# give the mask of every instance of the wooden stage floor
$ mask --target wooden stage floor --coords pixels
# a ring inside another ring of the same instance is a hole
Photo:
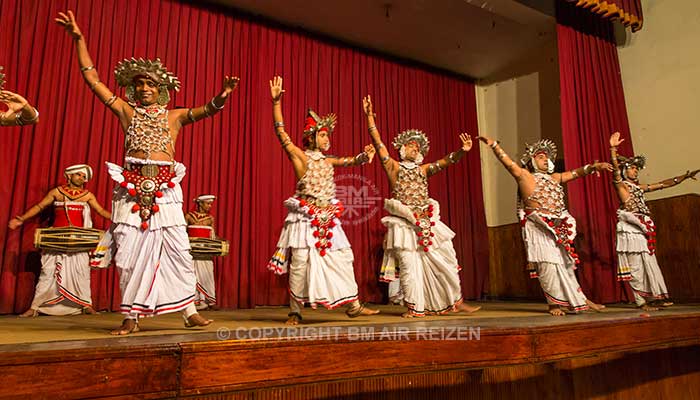
[[[455,390],[455,397],[446,392],[439,394],[445,398],[459,398],[465,384],[498,393],[527,385],[540,386],[538,379],[565,379],[560,372],[564,362],[571,380],[579,374],[594,374],[591,364],[602,370],[639,367],[653,359],[691,357],[681,371],[653,378],[679,390],[678,376],[693,380],[684,387],[700,382],[700,355],[700,305],[678,305],[662,311],[645,313],[629,305],[612,305],[603,313],[590,312],[562,317],[549,317],[544,303],[481,302],[482,310],[472,315],[454,314],[416,319],[401,319],[402,306],[380,306],[381,315],[348,319],[341,310],[305,310],[303,324],[289,330],[284,324],[287,308],[267,307],[250,310],[203,312],[216,321],[208,328],[185,329],[180,315],[172,314],[142,320],[141,332],[125,337],[112,337],[107,332],[120,324],[121,316],[112,312],[91,316],[19,318],[15,316],[0,316],[0,375],[10,378],[0,388],[0,398],[130,398],[134,396],[149,398],[346,398],[413,398],[404,386],[411,382],[430,399],[437,388]],[[649,385],[645,380],[612,391],[633,394],[637,385]],[[539,390],[538,398],[552,398],[545,391]],[[498,382],[483,386],[491,378]],[[473,377],[475,371],[481,371],[478,379]]]

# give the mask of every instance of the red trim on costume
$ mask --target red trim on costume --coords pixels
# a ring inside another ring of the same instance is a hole
[[[200,283],[197,283],[196,286],[197,291],[204,295],[206,300],[211,304],[215,304],[216,302],[216,298],[211,296],[204,288]]]
[[[154,272],[152,280],[146,297],[148,297],[150,294],[152,290],[155,280],[157,276],[157,272],[159,268],[160,264],[160,262],[159,261]]]
[[[555,304],[567,307],[569,310],[576,311],[576,312],[580,311],[589,310],[589,305],[573,306],[567,301],[557,299],[545,292],[544,291],[545,296],[549,299]]]

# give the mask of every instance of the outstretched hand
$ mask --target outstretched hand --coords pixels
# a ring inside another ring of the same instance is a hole
[[[70,34],[75,40],[79,39],[82,35],[82,34],[78,26],[73,13],[70,9],[65,13],[59,12],[59,17],[54,19],[57,23],[65,28],[66,32]]]
[[[282,95],[282,94],[286,91],[282,89],[282,85],[283,81],[281,76],[275,76],[270,82],[270,86],[272,101],[275,102],[279,101]]]
[[[610,138],[610,146],[613,147],[617,147],[626,139],[620,139],[620,132],[616,132],[612,134]]]
[[[697,178],[695,177],[700,171],[700,169],[692,171],[687,171],[684,177],[684,179],[688,179],[697,180]]]
[[[368,116],[373,114],[373,108],[370,95],[367,95],[367,96],[363,98],[363,108],[364,114]]]
[[[366,145],[364,148],[364,152],[368,157],[368,163],[372,163],[374,157],[376,153],[376,151],[373,145],[369,144],[371,145]]]
[[[605,171],[612,172],[613,168],[611,164],[606,162],[599,162],[595,161],[592,165],[596,172],[595,171],[596,176],[600,177],[600,173],[601,171]]]
[[[473,143],[471,137],[467,133],[463,133],[461,134],[460,135],[460,139],[462,142],[462,149],[464,152],[468,152],[472,147]]]
[[[494,143],[494,140],[490,138],[483,136],[478,136],[477,139],[486,144],[490,146]]]
[[[21,111],[28,104],[27,100],[18,94],[3,89],[0,93],[0,103],[5,104],[9,109],[3,113],[0,113],[0,116],[6,119]]]
[[[24,224],[23,223],[20,219],[16,218],[14,218],[9,221],[8,226],[11,230],[15,230],[16,229],[20,226]]]
[[[225,96],[230,94],[233,90],[235,90],[238,85],[240,81],[240,77],[230,76],[225,76],[224,82],[223,85],[223,91],[225,95]]]

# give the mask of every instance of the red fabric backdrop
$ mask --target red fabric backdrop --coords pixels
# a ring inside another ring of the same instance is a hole
[[[36,218],[17,231],[6,230],[8,220],[42,198],[49,189],[62,182],[62,169],[69,164],[87,162],[94,167],[97,176],[87,186],[108,207],[113,184],[105,172],[104,161],[120,163],[123,157],[123,136],[114,117],[92,95],[81,79],[71,39],[52,21],[59,10],[74,9],[103,83],[116,90],[112,71],[116,62],[127,57],[158,57],[181,78],[183,89],[170,104],[174,106],[202,105],[218,92],[225,73],[242,77],[240,87],[219,115],[184,129],[176,146],[176,157],[189,168],[183,184],[188,210],[196,194],[213,193],[219,196],[214,208],[219,235],[231,241],[231,254],[217,262],[218,296],[221,307],[234,308],[287,303],[286,278],[273,276],[264,266],[274,250],[285,213],[281,202],[294,192],[294,178],[292,170],[273,133],[268,81],[275,73],[285,77],[284,111],[287,128],[298,143],[306,106],[321,113],[336,112],[340,117],[330,152],[354,156],[369,140],[361,108],[361,97],[369,92],[373,97],[383,138],[388,143],[399,130],[416,127],[427,131],[432,143],[428,161],[459,148],[458,132],[477,133],[474,85],[468,81],[391,60],[300,33],[258,22],[225,10],[203,8],[174,1],[107,0],[103,1],[0,0],[0,65],[6,66],[8,87],[25,95],[41,110],[41,123],[34,127],[5,129],[1,132],[0,207],[0,313],[22,312],[29,307],[40,268],[38,254],[32,246],[34,230],[43,222]],[[457,232],[455,244],[463,269],[461,281],[466,298],[480,297],[488,286],[488,247],[482,195],[479,153],[476,148],[459,164],[431,180],[432,195],[441,202],[445,221]],[[389,194],[386,178],[378,162],[361,168],[338,170],[343,188],[351,194],[345,203],[356,202],[362,215],[345,217],[345,225],[356,255],[355,271],[362,298],[377,302],[383,299],[383,288],[377,281],[383,233],[381,199]],[[115,268],[92,273],[93,300],[99,309],[113,308],[120,301]],[[96,216],[98,228],[106,223]],[[371,215],[365,222],[358,218]]]
[[[562,129],[565,165],[568,170],[596,160],[609,161],[609,136],[616,131],[620,131],[625,139],[620,148],[621,154],[633,154],[616,46],[613,37],[611,22],[560,0],[557,4],[557,24],[561,93]],[[631,299],[631,294],[625,286],[616,280],[615,226],[616,222],[615,211],[619,203],[612,182],[612,175],[606,172],[601,178],[589,177],[568,183],[569,205],[573,215],[578,221],[579,238],[577,243],[583,264],[579,271],[580,284],[588,296],[595,301],[608,303]]]

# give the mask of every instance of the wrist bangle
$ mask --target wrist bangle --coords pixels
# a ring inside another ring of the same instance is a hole
[[[221,110],[223,109],[225,104],[220,105],[222,106],[217,106],[214,101],[215,100],[215,96],[210,102],[211,105],[217,110]]]
[[[188,119],[192,122],[196,122],[196,120],[193,114],[193,110],[190,108],[188,111],[187,115]]]
[[[386,146],[381,142],[379,143],[374,145],[377,149],[378,150]]]
[[[497,140],[496,140],[490,145],[489,146],[493,149],[495,149],[497,145],[498,146],[500,142]]]
[[[82,67],[79,69],[83,72],[86,72],[95,68],[94,65],[89,65],[91,66]]]
[[[110,106],[117,100],[117,96],[115,95],[114,94],[111,98],[106,101],[105,100],[105,105]]]
[[[369,127],[368,126],[368,131],[370,132],[377,129],[376,126],[377,125],[373,125]]]
[[[18,112],[15,117],[17,121],[18,125],[23,125],[31,123],[36,121],[39,117],[39,113],[37,109],[33,107],[32,107],[34,114],[32,118],[27,120],[23,118],[22,113],[23,111]]]
[[[274,127],[276,128],[280,127],[284,127],[285,125],[283,121],[275,121],[274,123]]]

